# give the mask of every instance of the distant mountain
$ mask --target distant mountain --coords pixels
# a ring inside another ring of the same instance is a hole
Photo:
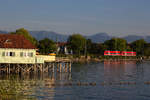
[[[51,31],[30,31],[30,34],[38,40],[44,39],[45,38],[49,38],[55,41],[61,41],[62,42],[67,41],[67,37],[68,39],[69,35],[64,35]]]
[[[128,41],[126,42],[130,42],[128,43],[135,41],[135,40],[144,39],[144,36],[131,35],[127,35],[129,36],[121,37],[124,38],[126,40]]]
[[[63,42],[67,41],[67,40],[69,36],[70,35],[62,35],[62,34],[51,31],[29,31],[31,35],[37,39],[38,40],[44,39],[45,38],[49,38],[55,41]],[[112,38],[112,36],[110,36],[106,33],[99,33],[92,35],[88,36],[84,36],[88,39],[91,39],[93,42],[98,43],[103,43],[103,42]],[[149,44],[150,42],[150,36],[143,36],[131,35],[127,35],[129,36],[121,37],[122,38],[123,38],[127,40],[128,43],[129,41],[129,43],[139,39],[145,39],[145,42],[146,40]],[[4,33],[2,34],[9,33],[6,31],[1,31],[0,29],[0,33]]]
[[[5,31],[2,31],[0,30],[1,35],[2,34],[5,34],[9,32]]]
[[[145,39],[146,42],[150,43],[150,36],[146,36]]]
[[[87,38],[92,40],[92,41],[96,43],[100,43],[105,41],[111,39],[111,35],[110,37],[107,33],[97,33],[97,34],[89,36],[87,36]]]
[[[67,40],[69,36],[70,35],[64,35],[51,31],[30,31],[30,34],[38,40],[44,39],[45,38],[49,38],[55,41],[57,40],[58,41],[62,42],[67,41]],[[84,36],[89,39],[90,39],[94,42],[98,42],[96,43],[100,42],[104,42],[106,40],[111,39],[111,35],[110,37],[107,33],[97,33],[97,34],[89,36]]]

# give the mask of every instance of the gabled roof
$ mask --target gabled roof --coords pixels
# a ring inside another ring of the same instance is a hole
[[[0,34],[0,48],[10,48],[25,49],[36,49],[36,47],[28,40],[22,35],[14,34]]]
[[[67,45],[67,42],[57,42],[57,46],[63,46]]]

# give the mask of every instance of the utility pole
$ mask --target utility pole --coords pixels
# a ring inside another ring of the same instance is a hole
[[[58,43],[57,34],[56,37],[56,44],[57,48],[56,53],[57,55],[59,51],[58,50]]]
[[[87,57],[87,40],[85,43],[85,47],[84,52],[85,57]]]

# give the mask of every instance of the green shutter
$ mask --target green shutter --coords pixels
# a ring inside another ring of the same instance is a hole
[[[5,52],[2,52],[2,56],[5,56]]]
[[[31,53],[31,57],[33,57],[33,53]]]
[[[15,56],[15,52],[12,52],[12,56]]]
[[[23,52],[20,52],[20,57],[23,57]]]

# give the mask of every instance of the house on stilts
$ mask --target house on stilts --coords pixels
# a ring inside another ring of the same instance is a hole
[[[59,63],[61,62],[57,62],[56,59],[55,55],[36,55],[37,48],[28,40],[22,35],[14,34],[0,34],[0,72],[13,73],[22,73],[39,72],[46,72],[50,71],[54,72],[57,67],[57,71],[61,72],[62,67],[62,64]],[[63,65],[68,64],[69,67],[66,67],[66,72],[67,70],[71,71],[71,63],[68,63],[68,62],[64,64]]]

